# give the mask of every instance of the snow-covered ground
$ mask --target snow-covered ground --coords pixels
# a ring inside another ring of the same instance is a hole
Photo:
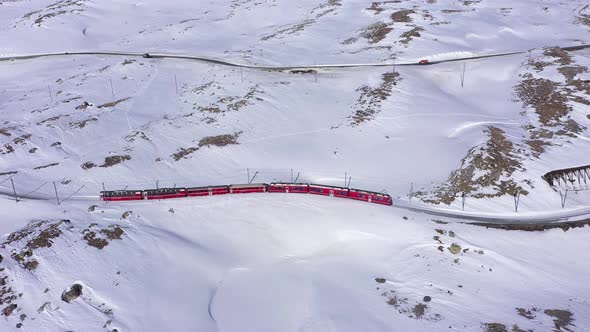
[[[18,307],[0,325],[12,331],[25,313],[22,330],[129,331],[166,330],[242,331],[475,330],[517,326],[523,330],[548,331],[555,328],[551,319],[573,313],[572,331],[589,330],[589,291],[584,278],[590,268],[583,258],[588,242],[587,228],[538,232],[501,231],[459,224],[437,224],[427,215],[351,201],[302,196],[262,195],[103,205],[96,199],[104,184],[106,190],[241,183],[256,174],[255,182],[298,180],[343,186],[346,173],[353,187],[390,193],[397,202],[418,205],[430,209],[461,210],[460,194],[466,191],[465,211],[471,214],[545,216],[561,211],[560,194],[540,178],[547,171],[589,164],[590,49],[568,52],[553,47],[589,44],[590,10],[584,1],[447,1],[425,0],[391,1],[152,1],[133,2],[72,0],[0,1],[0,57],[21,54],[94,50],[191,54],[250,64],[281,65],[400,63],[532,50],[525,54],[424,66],[324,69],[300,73],[235,68],[192,61],[118,56],[67,56],[0,62],[0,193],[11,193],[11,175],[18,194],[52,198],[55,184],[61,199],[77,193],[62,205],[41,201],[0,199],[0,231],[6,235],[0,265],[7,278],[0,299],[16,293]],[[590,204],[590,191],[568,192],[566,207],[581,212]],[[60,299],[62,292],[75,282],[83,286],[82,296],[68,304]],[[36,240],[28,257],[29,242],[44,230],[54,244]],[[33,222],[21,238],[8,235]],[[518,214],[514,213],[514,194],[521,193]],[[452,254],[453,242],[470,251]]]
[[[36,249],[25,260],[37,259],[38,265],[34,272],[27,271],[9,256],[10,251],[19,252],[48,225],[37,227],[28,238],[6,244],[2,250],[8,283],[16,294],[22,293],[16,313],[0,322],[8,329],[13,329],[21,314],[27,314],[22,326],[25,331],[100,331],[116,329],[120,331],[392,331],[480,330],[485,322],[516,326],[524,330],[551,331],[554,320],[544,310],[559,309],[573,313],[571,329],[585,332],[590,324],[589,286],[585,277],[590,271],[590,266],[584,263],[590,234],[588,228],[537,232],[494,230],[454,223],[442,224],[420,214],[405,213],[386,207],[306,195],[258,195],[186,199],[126,204],[100,204],[90,213],[85,203],[73,203],[60,207],[44,202],[1,202],[2,231],[8,232],[23,227],[31,218],[47,220],[49,224],[65,219],[70,221],[57,226],[61,234],[51,239],[53,245]],[[125,233],[101,249],[89,246],[83,238],[83,229],[98,231],[118,224]],[[82,285],[82,296],[70,303],[63,302],[59,296],[74,283]],[[519,315],[516,308],[532,310],[533,320]],[[457,255],[451,252],[452,244],[460,246]],[[125,211],[132,211],[127,218],[121,217]],[[37,311],[47,301],[44,311]]]

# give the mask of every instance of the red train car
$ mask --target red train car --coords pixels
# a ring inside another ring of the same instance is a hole
[[[142,191],[138,190],[119,190],[115,191],[100,191],[100,199],[104,201],[120,201],[137,200],[141,200],[143,199],[142,195]]]
[[[392,205],[392,199],[390,195],[381,193],[367,191],[363,190],[355,189],[350,189],[349,196],[350,199],[365,201],[372,203],[387,205]]]
[[[340,187],[313,184],[309,184],[309,193],[312,194],[323,195],[327,196],[340,197],[346,198],[349,197],[349,189]]]
[[[309,185],[307,184],[289,183],[271,183],[268,187],[268,192],[275,193],[309,193]]]
[[[144,198],[148,200],[161,199],[166,199],[175,198],[186,197],[186,188],[160,188],[158,189],[149,189],[143,191]]]
[[[252,193],[259,193],[266,192],[267,190],[267,184],[261,183],[257,184],[248,184],[230,185],[229,188],[231,194]]]
[[[226,186],[216,186],[200,187],[186,188],[187,196],[191,197],[200,196],[205,196],[216,195],[229,194],[230,192],[229,186],[224,185]]]

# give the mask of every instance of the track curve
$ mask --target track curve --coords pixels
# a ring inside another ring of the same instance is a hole
[[[75,51],[71,52],[41,53],[6,56],[0,57],[0,61],[12,61],[51,57],[76,56],[123,56],[142,57],[158,59],[177,59],[195,61],[225,66],[260,70],[273,71],[316,69],[358,68],[365,67],[414,66],[424,66],[417,63],[381,63],[347,64],[304,65],[290,66],[269,66],[245,64],[209,57],[182,54],[111,51]],[[419,213],[423,213],[434,216],[452,218],[471,221],[479,223],[504,224],[525,223],[530,224],[563,222],[585,218],[590,218],[590,207],[585,207],[567,210],[541,212],[533,214],[495,214],[473,213],[437,208],[420,204],[411,205],[402,201],[394,201],[393,207]],[[432,65],[441,63],[463,61],[508,56],[527,53],[530,50],[491,54],[434,61],[430,61],[427,65]],[[34,195],[19,196],[19,199],[44,200],[52,200],[53,198],[47,195]],[[88,201],[97,201],[100,196],[85,196],[71,196],[67,200]],[[560,47],[567,51],[577,51],[590,48],[590,44],[584,45]],[[0,195],[7,199],[14,199],[11,189],[5,188],[0,188]]]
[[[567,209],[530,213],[504,213],[500,214],[486,213],[477,213],[460,211],[435,207],[422,204],[412,204],[395,198],[391,207],[429,215],[436,217],[442,217],[462,220],[466,223],[472,223],[477,224],[482,223],[502,225],[525,224],[541,224],[578,221],[584,219],[590,219],[590,206],[573,209]],[[74,195],[67,198],[67,200],[95,202],[100,200],[99,195]],[[48,201],[55,200],[55,197],[48,194],[44,195],[40,194],[32,195],[33,194],[18,196],[18,199],[41,200]],[[0,196],[8,200],[15,200],[12,191],[5,187],[0,187]],[[264,195],[269,193],[256,193]]]

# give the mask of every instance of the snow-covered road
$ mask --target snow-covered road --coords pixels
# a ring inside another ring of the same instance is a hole
[[[413,62],[398,63],[392,62],[364,63],[354,63],[299,65],[269,66],[241,63],[211,57],[177,53],[143,52],[105,51],[68,51],[66,52],[42,53],[29,54],[1,55],[0,61],[11,61],[32,59],[46,57],[91,55],[100,56],[125,56],[140,57],[160,59],[173,59],[190,60],[219,65],[252,69],[277,71],[290,70],[326,69],[349,68],[374,67],[409,66],[419,66],[418,59]],[[428,65],[448,62],[472,60],[523,54],[532,50],[488,54],[464,57],[446,58],[439,59],[439,56],[432,60],[428,55],[423,58],[428,60]],[[574,46],[560,47],[565,50],[572,51],[581,50],[590,47],[590,45],[578,45]]]

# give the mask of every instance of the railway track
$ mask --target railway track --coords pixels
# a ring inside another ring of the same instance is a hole
[[[464,223],[476,224],[482,226],[496,225],[509,227],[516,225],[543,225],[553,223],[576,223],[585,220],[590,220],[590,206],[573,209],[567,209],[530,213],[504,213],[500,214],[467,212],[441,208],[422,204],[411,203],[394,199],[391,207],[418,213],[422,213],[434,217],[452,218]],[[28,195],[18,196],[19,200],[25,199],[32,200],[43,200],[48,201],[55,200],[55,197],[48,194],[30,194]],[[100,200],[100,195],[75,195],[68,198],[68,200],[79,201],[95,202]],[[12,191],[8,188],[4,187],[0,187],[0,197],[9,200],[15,200]],[[266,195],[269,193],[256,193],[262,195]],[[286,192],[285,195],[291,195]]]
[[[42,53],[1,56],[0,61],[17,61],[51,57],[98,56],[115,56],[138,57],[158,59],[174,59],[194,61],[224,66],[271,71],[351,68],[374,67],[409,66],[425,66],[416,62],[408,63],[380,63],[346,64],[302,65],[292,66],[269,66],[238,63],[216,58],[193,55],[165,53],[126,52],[122,51],[75,51],[71,52]],[[590,218],[590,207],[586,207],[574,209],[542,212],[531,214],[520,213],[502,214],[478,213],[466,212],[440,208],[419,204],[412,205],[395,199],[392,207],[419,213],[424,213],[432,216],[458,219],[470,223],[485,225],[490,224],[496,225],[537,224],[575,222],[585,218]],[[432,65],[442,63],[473,60],[522,54],[529,52],[528,50],[483,55],[434,61],[429,61],[427,65]],[[85,201],[94,201],[99,200],[99,195],[70,196],[68,200]],[[19,196],[20,199],[41,200],[54,200],[50,195],[30,195]],[[567,51],[577,51],[590,48],[590,44],[574,46],[560,47]],[[12,192],[9,188],[0,188],[0,195],[7,199],[14,199]]]

